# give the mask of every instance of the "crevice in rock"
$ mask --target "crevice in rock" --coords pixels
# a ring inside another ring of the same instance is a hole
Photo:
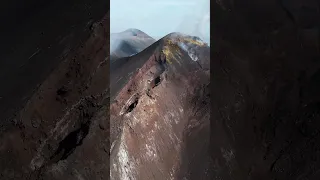
[[[154,80],[148,82],[148,84],[149,82],[148,87],[146,91],[146,94],[149,98],[154,99],[155,99],[152,95],[152,91],[150,91],[156,87],[161,84],[162,80],[161,75],[157,76],[153,79]]]
[[[151,83],[151,87],[152,89],[156,87],[161,83],[161,79],[160,76],[157,76]]]
[[[133,111],[133,109],[137,106],[139,99],[139,97],[136,97],[133,102],[129,105],[126,111],[126,114]]]
[[[75,150],[78,146],[82,145],[84,138],[88,135],[90,127],[91,121],[87,121],[86,123],[81,124],[80,128],[70,133],[60,142],[59,143],[58,149],[56,151],[50,158],[50,160],[52,163],[56,163],[60,161],[60,160],[64,160],[68,158]]]

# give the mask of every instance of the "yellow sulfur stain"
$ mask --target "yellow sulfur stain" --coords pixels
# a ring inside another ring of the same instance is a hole
[[[184,41],[190,43],[197,45],[202,47],[203,45],[204,47],[205,43],[191,39],[192,38],[185,38]]]
[[[177,58],[177,56],[180,57],[181,55],[180,49],[176,43],[175,43],[171,40],[167,40],[167,42],[166,42],[164,47],[163,48],[162,52],[164,53],[169,64],[173,64],[172,63],[174,60],[178,62],[180,64],[181,64]]]
[[[173,64],[172,63],[174,60],[180,64],[181,64],[178,59],[182,56],[182,54],[178,45],[176,44],[180,42],[185,43],[194,44],[201,47],[205,45],[205,43],[198,41],[195,40],[190,38],[183,37],[178,37],[174,39],[167,39],[163,48],[162,52],[166,57],[169,64]]]

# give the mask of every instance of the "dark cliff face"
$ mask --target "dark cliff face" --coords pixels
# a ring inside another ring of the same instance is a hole
[[[56,0],[52,1],[32,0],[28,1],[20,0],[5,0],[0,2],[1,43],[0,46],[0,82],[1,86],[0,91],[0,114],[1,118],[0,127],[0,131],[6,129],[10,125],[13,118],[41,84],[66,56],[76,49],[79,44],[83,44],[90,35],[90,28],[92,24],[100,20],[108,12],[108,2],[104,0],[91,1],[87,0]]]
[[[50,66],[54,69],[45,77],[43,81],[31,79],[40,84],[30,97],[26,98],[27,103],[15,104],[22,107],[0,133],[0,179],[7,180],[28,180],[46,179],[50,180],[57,179],[109,179],[109,125],[108,120],[109,114],[109,59],[107,54],[109,47],[109,16],[105,8],[102,16],[88,27],[84,26],[80,31],[86,31],[87,37],[82,39],[78,36],[83,42],[74,41],[70,46],[56,66]],[[38,74],[38,69],[43,67],[35,61],[31,61],[25,65],[28,66],[26,73],[34,73],[39,76],[44,74]],[[51,59],[41,59],[42,61],[50,63]],[[71,42],[68,38],[63,42]],[[26,77],[20,77],[23,82]],[[27,93],[21,89],[21,93]],[[33,84],[27,87],[32,88]],[[46,56],[38,54],[42,57]],[[11,95],[15,95],[13,91]]]
[[[134,56],[117,60],[111,67],[115,71],[111,71],[111,105],[110,109],[111,131],[111,179],[118,179],[179,179],[195,177],[206,179],[210,179],[206,173],[209,163],[208,158],[210,115],[209,85],[210,81],[209,76],[210,70],[209,65],[210,55],[209,47],[193,38],[174,33],[160,40],[140,53]],[[201,136],[195,138],[194,134]]]
[[[246,0],[242,1],[222,0],[213,2],[212,21],[212,46],[211,69],[212,73],[211,82],[211,103],[213,107],[211,115],[211,147],[213,176],[217,179],[308,179],[316,180],[320,178],[319,170],[320,166],[319,152],[320,142],[319,131],[320,127],[319,84],[320,60],[319,37],[319,8],[320,2],[316,0],[299,1],[282,1],[278,0],[258,1]]]

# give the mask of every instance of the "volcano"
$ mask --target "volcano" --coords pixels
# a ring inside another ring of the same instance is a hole
[[[134,179],[177,179],[190,178],[209,179],[207,172],[209,163],[208,158],[210,115],[209,87],[210,83],[210,49],[201,39],[179,33],[171,33],[153,44],[141,52],[133,56],[119,59],[111,63],[110,94],[111,102],[110,106],[111,146],[111,179],[119,180]],[[194,139],[186,142],[186,139]],[[199,137],[201,141],[196,140]]]
[[[154,39],[145,33],[140,30],[131,28],[133,29],[128,29],[125,31],[118,33],[111,33],[110,36],[110,59],[113,60],[120,58],[125,57],[131,56],[141,51],[149,46],[155,42],[155,39]]]

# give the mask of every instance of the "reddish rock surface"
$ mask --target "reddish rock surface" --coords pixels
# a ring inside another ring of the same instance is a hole
[[[111,179],[119,180],[134,179],[144,180],[157,179],[192,179],[196,178],[205,179],[210,179],[208,175],[208,154],[210,126],[210,104],[209,87],[210,81],[209,74],[210,70],[209,65],[210,58],[209,47],[205,45],[200,46],[191,43],[186,45],[191,48],[185,51],[178,46],[179,41],[183,41],[189,37],[173,33],[160,40],[140,53],[132,57],[120,59],[111,64],[111,105],[110,109],[111,131]],[[197,55],[199,61],[194,61],[190,56],[191,52]],[[195,133],[198,137],[194,138]]]

